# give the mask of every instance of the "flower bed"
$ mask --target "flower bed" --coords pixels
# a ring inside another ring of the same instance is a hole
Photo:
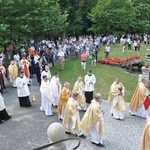
[[[100,59],[99,58],[98,63],[105,64],[118,64],[127,63],[125,62],[135,60],[136,63],[136,60],[140,59],[140,56],[132,56],[127,59],[121,59],[116,57],[112,58],[106,58]]]

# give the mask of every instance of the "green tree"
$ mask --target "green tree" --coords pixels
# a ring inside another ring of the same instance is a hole
[[[145,32],[150,31],[150,1],[148,0],[132,0],[132,7],[135,13],[134,24],[134,26],[133,31],[138,32]]]
[[[131,32],[130,31],[130,30],[133,26],[134,12],[132,9],[132,4],[131,0],[123,0],[125,1],[117,0],[98,0],[98,2],[96,6],[92,9],[91,13],[88,15],[92,22],[93,23],[91,28],[89,29],[96,33],[98,32],[103,33],[111,33],[117,31]]]
[[[5,44],[5,41],[15,42],[19,40],[19,41],[28,40],[32,38],[40,38],[44,35],[50,34],[53,34],[56,30],[55,35],[59,34],[64,30],[66,29],[68,24],[67,25],[66,19],[67,21],[67,16],[66,12],[64,12],[62,14],[59,4],[57,0],[33,0],[35,1],[27,0],[10,0],[4,1],[6,0],[0,0],[0,10],[1,8],[0,15],[0,26],[1,36],[0,40],[2,41],[1,44]]]
[[[89,1],[85,0],[60,0],[59,3],[61,7],[62,11],[67,11],[67,12],[69,15],[67,19],[69,24],[67,31],[69,33],[72,35],[77,34],[85,34],[87,33],[87,29],[91,26],[91,22],[90,19],[88,19],[87,15],[96,4],[98,0],[87,0]]]
[[[81,6],[82,20],[83,24],[82,22],[83,28],[83,34],[88,34],[91,32],[88,32],[88,28],[90,28],[92,24],[91,20],[88,18],[88,13],[91,12],[92,8],[95,7],[98,1],[99,0],[87,0],[89,1],[85,0],[81,0]]]
[[[69,24],[68,28],[67,29],[67,33],[71,34],[72,35],[78,34],[82,32],[83,26],[82,18],[81,9],[81,0],[59,0],[59,3],[63,12],[65,12],[65,11],[69,14],[67,20]]]

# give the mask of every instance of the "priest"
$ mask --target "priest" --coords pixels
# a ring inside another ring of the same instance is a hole
[[[91,102],[91,103],[88,108],[82,119],[80,124],[80,128],[81,128],[85,135],[86,137],[89,133],[89,135],[91,138],[91,140],[92,144],[96,144],[95,145],[100,147],[104,147],[103,140],[103,117],[104,111],[101,109],[100,104],[101,98],[101,94],[96,92],[95,97]]]
[[[64,85],[64,86],[60,94],[59,100],[58,103],[57,112],[59,116],[59,119],[62,120],[63,120],[64,116],[65,109],[68,101],[69,97],[71,97],[71,91],[69,82],[65,82]]]
[[[150,105],[149,101],[148,90],[146,87],[146,80],[147,79],[143,78],[142,77],[141,82],[139,82],[137,87],[136,88],[131,100],[130,105],[130,114],[134,116],[138,116],[143,118],[147,118],[148,116],[148,110]],[[148,100],[148,104],[147,102]]]
[[[146,122],[146,123],[142,136],[140,144],[139,150],[150,150],[150,117],[149,117]]]
[[[125,106],[124,96],[125,92],[125,88],[122,83],[121,83],[119,78],[117,78],[111,86],[108,98],[108,103],[111,108],[111,112],[110,110],[112,116],[116,119],[120,120],[124,119],[124,111],[126,107]]]
[[[80,75],[75,83],[73,88],[72,93],[78,93],[79,95],[78,101],[79,105],[81,108],[81,110],[86,111],[87,108],[85,94],[84,96],[85,89],[84,82],[83,84],[82,78]]]
[[[67,134],[73,134],[78,136],[82,138],[86,138],[85,137],[83,134],[82,129],[81,131],[79,124],[80,126],[80,119],[79,112],[80,108],[77,102],[79,94],[77,93],[73,93],[72,97],[70,98],[69,99],[67,103],[64,116],[63,123],[64,126]]]
[[[10,79],[10,83],[11,82],[13,87],[16,87],[16,80],[18,76],[18,67],[16,65],[14,60],[13,59],[10,63],[10,64],[8,68],[9,75]]]

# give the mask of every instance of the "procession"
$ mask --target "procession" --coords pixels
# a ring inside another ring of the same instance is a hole
[[[60,122],[64,127],[67,138],[73,136],[81,138],[81,149],[88,149],[88,145],[92,149],[98,149],[98,147],[103,147],[103,149],[112,149],[116,150],[123,149],[137,149],[141,147],[140,143],[145,122],[149,117],[149,99],[148,90],[146,87],[146,80],[144,77],[138,82],[135,91],[132,95],[130,103],[126,103],[124,99],[126,92],[126,88],[123,83],[125,82],[117,75],[112,84],[110,83],[108,94],[106,99],[103,99],[103,93],[97,92],[101,90],[96,89],[96,87],[103,88],[99,85],[95,87],[95,86],[100,77],[95,75],[95,69],[99,67],[97,61],[99,52],[98,48],[102,43],[105,38],[98,37],[92,38],[92,36],[85,37],[79,37],[79,41],[74,37],[64,40],[62,43],[58,42],[58,49],[53,41],[43,40],[40,42],[32,41],[27,49],[11,55],[10,64],[7,69],[5,66],[5,55],[2,55],[1,68],[1,106],[0,121],[3,131],[1,129],[1,138],[6,134],[5,125],[9,127],[15,123],[17,133],[11,133],[14,134],[22,134],[18,125],[17,124],[22,122],[29,132],[31,132],[37,128],[38,133],[39,127],[44,130],[41,132],[46,132],[48,125],[54,122]],[[67,78],[63,77],[64,83],[62,82],[61,75],[64,72],[70,72],[69,68],[66,70],[66,64],[71,60],[75,60],[80,69],[81,74],[77,74],[77,77]],[[129,146],[122,138],[122,134],[128,134],[123,138],[127,138],[130,142],[131,138],[135,143],[136,147]],[[43,136],[44,141],[40,142],[35,140],[33,146],[30,142],[31,149],[38,146],[39,143],[44,143],[47,141],[45,133]],[[106,37],[107,41],[106,45],[112,45],[113,37]],[[57,66],[57,72],[51,72]],[[34,123],[35,127],[32,127],[32,118]],[[40,45],[35,48],[35,43]],[[116,146],[116,140],[120,142]],[[38,134],[33,132],[34,136]],[[88,58],[93,55],[92,59]],[[134,139],[139,138],[138,140],[134,141]],[[73,143],[69,143],[70,147]],[[6,74],[6,69],[9,72]],[[28,138],[25,140],[32,140]],[[12,102],[8,101],[9,98]],[[27,131],[23,131],[27,134]],[[7,146],[9,147],[9,142]],[[141,148],[140,150],[145,150]]]

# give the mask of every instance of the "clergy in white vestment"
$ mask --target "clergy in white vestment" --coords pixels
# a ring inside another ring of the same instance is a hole
[[[125,119],[124,118],[124,111],[126,107],[125,104],[124,98],[125,88],[122,83],[121,83],[119,78],[117,78],[112,85],[111,85],[109,94],[108,99],[108,103],[111,108],[111,115],[115,118],[119,120]]]
[[[138,116],[143,118],[147,118],[148,116],[148,110],[150,107],[149,108],[150,104],[150,99],[148,95],[148,89],[146,87],[146,79],[142,78],[141,81],[142,82],[139,82],[137,87],[136,88],[131,100],[130,105],[130,114],[134,116]]]
[[[80,109],[85,111],[87,108],[86,99],[84,94],[85,88],[84,84],[82,80],[82,78],[80,75],[74,85],[72,92],[73,93],[78,93],[79,95],[78,101],[79,105],[79,106],[82,108]]]
[[[9,116],[6,110],[4,102],[4,98],[2,96],[0,92],[0,124],[1,124],[3,120],[8,120],[12,117],[10,116]]]
[[[61,90],[62,87],[60,82],[59,79],[59,75],[56,71],[55,75],[51,78],[51,80],[50,84],[51,88],[52,100],[52,104],[53,106],[57,106],[58,104],[58,102]]]
[[[45,69],[42,71],[41,76],[41,80],[43,80],[43,76],[47,76],[47,78],[50,82],[51,78],[51,73],[49,69],[49,66],[47,65],[45,65]]]
[[[16,80],[17,92],[19,100],[20,106],[21,107],[31,107],[31,105],[29,97],[30,94],[27,81],[26,76],[24,74],[24,70],[21,70],[20,75]]]
[[[51,108],[52,97],[50,91],[50,83],[48,78],[46,78],[48,77],[44,75],[42,81],[40,88],[41,96],[41,105],[40,110],[45,112],[46,117],[47,116],[49,116],[53,115]]]
[[[78,99],[79,94],[78,93],[74,93],[71,98],[69,98],[66,106],[64,115],[63,124],[65,128],[67,134],[71,134],[78,135],[80,137],[85,138],[85,136],[83,134],[82,130],[80,128],[80,119],[79,112],[80,108],[77,101]]]
[[[95,145],[100,147],[104,147],[103,142],[103,117],[104,111],[101,109],[100,104],[101,99],[101,95],[100,93],[96,93],[94,98],[91,102],[91,103],[88,108],[81,121],[80,126],[80,127],[86,136],[89,134],[89,135],[91,139],[92,144],[96,144]]]
[[[86,101],[89,105],[90,104],[92,99],[93,99],[93,96],[94,86],[96,82],[96,79],[94,73],[93,75],[90,69],[89,71],[88,69],[87,74],[84,79],[85,85],[85,93]]]

